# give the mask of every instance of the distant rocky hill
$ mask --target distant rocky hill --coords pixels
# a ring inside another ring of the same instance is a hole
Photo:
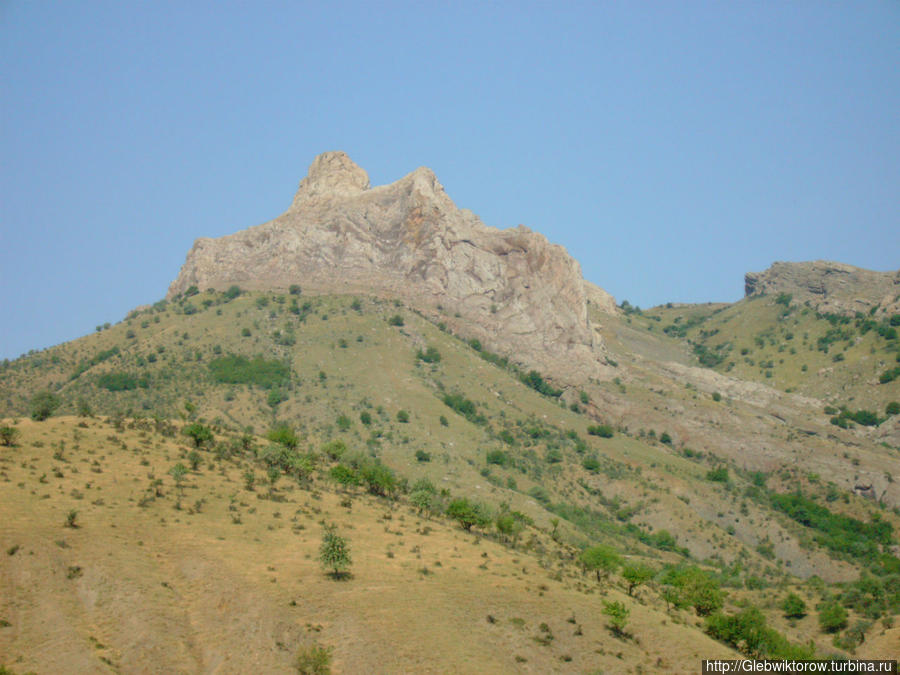
[[[745,296],[785,293],[793,295],[793,299],[801,303],[809,301],[818,311],[845,314],[852,314],[858,311],[868,312],[872,307],[878,307],[877,313],[894,314],[900,312],[900,270],[892,272],[879,272],[830,261],[815,261],[811,262],[776,262],[764,272],[745,274]]]
[[[597,374],[602,345],[588,320],[587,301],[604,311],[615,312],[615,301],[607,292],[583,280],[579,264],[561,246],[550,244],[545,237],[522,226],[505,230],[485,226],[474,213],[456,207],[430,169],[420,168],[392,184],[371,188],[367,173],[342,152],[327,152],[315,158],[288,211],[272,221],[218,239],[198,238],[168,293],[169,299],[193,286],[222,290],[234,284],[249,289],[286,289],[295,283],[312,292],[369,294],[400,298],[424,312],[442,310],[443,320],[458,333],[481,340],[487,348],[506,354],[531,367],[547,369],[571,381]]]

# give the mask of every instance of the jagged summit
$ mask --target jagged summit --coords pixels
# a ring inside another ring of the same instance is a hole
[[[249,289],[284,290],[293,283],[318,293],[355,293],[400,298],[415,308],[434,314],[460,333],[481,340],[489,349],[511,355],[530,367],[552,370],[571,381],[580,381],[597,373],[600,342],[588,323],[587,300],[613,312],[612,297],[583,280],[579,264],[559,245],[550,244],[544,236],[521,226],[502,231],[485,225],[470,211],[457,208],[431,170],[423,167],[388,185],[370,187],[367,173],[342,152],[325,152],[314,159],[287,212],[272,221],[217,239],[197,239],[168,295],[174,296],[190,287],[225,289],[233,283]]]
[[[304,202],[323,197],[333,197],[354,195],[369,189],[369,178],[367,172],[352,161],[347,154],[341,151],[330,151],[318,155],[311,164],[307,176],[301,180],[290,210],[294,210],[302,206]]]
[[[838,262],[818,260],[806,262],[776,262],[763,272],[745,274],[745,296],[767,294],[786,293],[793,295],[796,302],[807,302],[820,311],[846,314],[878,308],[880,312],[897,313],[900,309],[900,271],[878,272]]]

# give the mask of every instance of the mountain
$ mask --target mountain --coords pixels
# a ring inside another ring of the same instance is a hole
[[[216,240],[198,239],[166,297],[77,340],[0,364],[0,506],[0,644],[0,664],[18,671],[132,672],[148,661],[167,671],[280,672],[328,647],[338,672],[361,672],[376,661],[392,672],[616,672],[624,668],[677,672],[704,656],[893,656],[900,633],[900,481],[900,320],[876,282],[839,284],[844,298],[871,298],[868,311],[837,313],[802,295],[800,275],[775,265],[740,302],[636,308],[586,281],[567,252],[526,229],[496,230],[454,206],[430,171],[422,168],[390,185],[370,189],[366,173],[340,152],[316,157],[288,212],[268,223]],[[331,578],[316,561],[330,525],[351,546],[351,576]]]
[[[794,262],[777,262],[764,272],[745,274],[745,293],[747,297],[766,294],[788,294],[801,304],[809,303],[813,308],[823,313],[853,314],[859,311],[880,316],[900,313],[900,270],[889,272],[878,272],[830,261]]]
[[[435,316],[440,312],[451,329],[462,330],[494,351],[512,355],[530,367],[541,367],[575,382],[600,374],[602,347],[587,320],[587,293],[578,263],[559,245],[550,244],[545,237],[522,226],[504,231],[486,226],[472,212],[456,208],[431,170],[421,167],[391,185],[370,188],[367,173],[342,152],[326,152],[315,159],[287,211],[274,220],[219,239],[197,239],[168,294],[169,299],[191,288],[224,290],[234,284],[250,289],[287,290],[292,284],[317,293],[363,293],[402,299]],[[608,311],[615,305],[610,295],[591,285],[589,292]]]

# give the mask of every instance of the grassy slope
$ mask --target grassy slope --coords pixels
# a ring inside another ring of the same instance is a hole
[[[728,656],[730,651],[703,636],[686,612],[667,613],[661,600],[648,589],[628,599],[618,584],[601,597],[596,581],[584,577],[563,548],[538,531],[532,531],[530,550],[515,550],[467,533],[443,521],[422,519],[407,507],[357,493],[349,509],[339,503],[347,497],[318,481],[310,492],[284,479],[275,488],[276,501],[242,488],[245,462],[217,461],[206,451],[204,463],[186,478],[181,510],[174,509],[179,493],[167,471],[185,452],[180,439],[92,420],[81,425],[71,418],[56,418],[40,424],[22,421],[20,447],[3,450],[0,498],[6,516],[0,529],[2,599],[0,617],[12,625],[0,630],[0,650],[17,672],[135,672],[152,662],[156,671],[286,672],[297,649],[313,642],[335,648],[334,666],[342,672],[588,672],[658,664],[665,670],[678,671],[702,657]],[[334,522],[351,543],[353,578],[337,582],[324,575],[315,560],[323,521]],[[613,638],[598,610],[601,599],[621,600],[631,607],[630,640]],[[152,477],[164,478],[164,496],[143,504]],[[546,622],[555,637],[548,647],[535,641]],[[64,527],[67,512],[77,508],[77,529]],[[62,441],[62,459],[54,458]]]
[[[733,486],[712,484],[704,478],[711,464],[688,459],[676,449],[651,438],[618,434],[611,440],[586,435],[587,426],[600,420],[615,421],[614,406],[604,392],[617,391],[615,383],[600,383],[591,390],[590,416],[579,414],[525,387],[506,371],[482,360],[469,346],[408,310],[387,302],[364,299],[357,311],[348,297],[300,298],[312,304],[302,322],[277,295],[254,293],[226,303],[221,295],[203,293],[190,301],[199,308],[208,299],[211,307],[186,316],[178,305],[137,314],[109,329],[19,360],[4,370],[0,399],[7,414],[26,412],[28,398],[40,388],[58,388],[64,403],[61,412],[74,412],[82,399],[96,411],[197,418],[236,430],[250,425],[259,433],[281,419],[299,429],[303,447],[318,448],[333,437],[343,439],[352,450],[377,456],[411,480],[427,475],[438,487],[499,505],[502,501],[534,517],[539,527],[549,528],[552,515],[527,492],[541,486],[552,502],[598,512],[579,528],[563,519],[560,529],[569,545],[605,540],[631,555],[645,556],[656,566],[682,559],[676,554],[646,545],[623,529],[629,522],[647,534],[670,530],[695,557],[723,567],[741,563],[737,579],[756,577],[785,584],[782,562],[794,573],[836,579],[854,578],[857,569],[811,545],[804,529],[763,505],[740,497],[748,480],[733,473]],[[291,364],[292,379],[284,388],[288,398],[274,408],[267,403],[267,391],[258,387],[218,384],[210,376],[208,362],[227,353],[283,359]],[[628,383],[628,392],[649,420],[656,413],[672,432],[678,432],[678,415],[670,406],[689,405],[722,409],[689,389],[679,392],[648,370],[645,383]],[[655,358],[671,355],[692,358],[680,341],[644,328],[636,316],[637,325],[620,324],[623,344],[638,337]],[[149,375],[150,387],[112,393],[98,386],[100,374],[110,371]],[[487,425],[474,425],[441,403],[443,392],[459,392],[470,398],[487,418]],[[871,506],[849,494],[834,507],[867,520]],[[774,477],[770,487],[789,491],[806,477],[796,472]],[[80,364],[116,346],[120,352],[69,380]],[[211,517],[227,532],[233,528],[226,510],[193,515],[188,520]],[[432,344],[443,355],[439,364],[418,362],[416,352]],[[505,450],[512,460],[505,468],[484,463],[488,450]],[[600,471],[588,472],[581,467],[582,459],[593,452],[601,461]],[[449,528],[453,539],[442,540],[433,550],[447,554],[462,534]],[[762,543],[773,542],[777,559],[769,561],[755,549]],[[573,429],[588,446],[580,455],[566,431]],[[294,334],[294,345],[278,345],[274,331]],[[512,448],[496,438],[503,429],[517,439]],[[404,327],[390,326],[387,319],[398,312],[406,318]],[[352,422],[347,430],[338,429],[337,418],[344,413]],[[370,428],[360,423],[360,412],[368,412],[374,420]],[[416,450],[429,452],[431,462],[416,462]],[[400,409],[410,412],[409,424],[396,420]],[[240,489],[239,479],[232,476],[229,495]],[[362,549],[368,554],[381,546],[366,541]],[[260,617],[282,616],[272,605]],[[371,522],[377,522],[379,505],[372,504]],[[560,452],[560,462],[546,461],[552,451]],[[503,602],[515,604],[517,586]],[[461,652],[442,662],[460,664]],[[233,578],[238,586],[251,583],[247,578]],[[666,396],[660,399],[655,387],[666,387]],[[368,643],[360,653],[372,653]]]
[[[686,332],[685,338],[693,344],[699,344],[724,357],[716,369],[744,380],[757,381],[785,391],[793,391],[818,398],[835,405],[847,404],[854,409],[869,408],[883,415],[886,402],[900,399],[900,380],[880,386],[877,379],[882,372],[895,366],[898,349],[897,339],[887,340],[874,330],[862,331],[852,323],[836,326],[806,306],[779,304],[773,296],[747,298],[731,305],[660,306],[646,311],[642,317],[633,317],[639,325],[657,332],[695,322]],[[819,348],[819,341],[836,328],[843,330],[844,336],[827,344],[827,352]]]

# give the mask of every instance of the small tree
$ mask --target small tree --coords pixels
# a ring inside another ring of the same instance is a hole
[[[213,441],[213,435],[210,428],[195,422],[184,428],[183,433],[191,438],[196,448],[200,447],[205,443]]]
[[[447,515],[458,522],[466,531],[471,531],[473,526],[485,527],[491,522],[485,508],[480,504],[469,501],[467,498],[459,498],[451,501],[446,510]]]
[[[2,426],[0,429],[0,444],[7,447],[11,447],[15,445],[20,434],[20,430],[11,426]]]
[[[180,488],[183,480],[188,472],[187,468],[183,464],[179,463],[170,469],[169,473],[173,478],[175,480],[176,486]]]
[[[804,617],[806,614],[806,604],[801,597],[794,593],[790,593],[785,597],[780,606],[780,607],[784,613],[785,618],[791,618],[798,619]]]
[[[334,578],[340,578],[351,565],[351,557],[348,542],[336,533],[336,526],[332,523],[324,527],[323,535],[319,553],[319,559],[323,567],[327,570],[331,570],[330,574]]]
[[[597,581],[602,583],[610,574],[616,571],[621,564],[621,558],[617,552],[610,547],[603,545],[597,545],[586,549],[580,554],[579,559],[585,572],[590,571],[596,571]]]
[[[610,602],[604,601],[602,612],[609,620],[609,627],[616,636],[623,636],[625,633],[625,628],[630,611],[623,603],[618,601]]]
[[[48,391],[43,391],[36,394],[31,401],[31,416],[34,421],[43,421],[50,417],[61,404],[59,397]]]
[[[527,516],[518,512],[510,512],[504,511],[497,516],[496,521],[496,525],[497,529],[504,538],[511,539],[515,548],[519,537],[524,530],[527,523]]]
[[[280,423],[271,429],[267,435],[267,439],[271,441],[279,444],[289,449],[295,450],[299,443],[299,439],[291,427],[285,423]]]
[[[195,450],[193,450],[188,454],[187,458],[192,470],[197,471],[203,459],[202,455]]]
[[[628,584],[628,595],[631,596],[635,588],[645,583],[654,577],[655,571],[650,567],[642,563],[629,563],[623,568],[622,575]]]
[[[346,445],[342,440],[334,439],[324,445],[322,448],[323,453],[330,459],[335,461],[340,459],[347,449]]]
[[[826,605],[820,610],[818,619],[821,629],[825,632],[834,633],[840,630],[846,626],[848,613],[845,608],[836,601],[833,601]]]

